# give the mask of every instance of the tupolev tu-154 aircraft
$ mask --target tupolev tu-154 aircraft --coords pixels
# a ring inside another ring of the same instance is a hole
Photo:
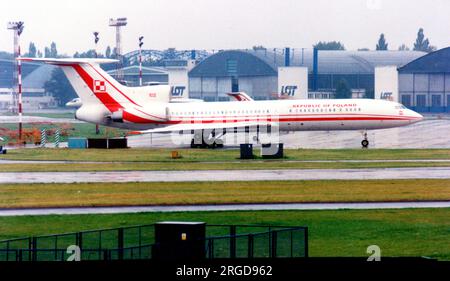
[[[80,99],[75,117],[80,120],[102,125],[140,131],[140,133],[165,133],[185,131],[191,133],[208,130],[213,132],[212,136],[217,139],[227,130],[247,129],[266,125],[277,126],[278,131],[339,130],[359,130],[365,132],[361,143],[363,147],[369,146],[366,130],[391,128],[408,125],[422,120],[423,116],[395,102],[385,100],[363,99],[275,100],[255,101],[244,93],[229,93],[236,101],[222,102],[201,102],[197,100],[181,102],[172,102],[170,98],[170,85],[156,85],[136,87],[127,87],[115,80],[101,68],[99,64],[117,62],[117,60],[105,59],[86,59],[18,58],[23,61],[40,61],[61,67]],[[190,144],[194,144],[195,135]]]

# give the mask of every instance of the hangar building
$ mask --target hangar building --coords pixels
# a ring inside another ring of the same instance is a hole
[[[318,60],[314,60],[313,49],[275,49],[271,50],[262,48],[255,50],[233,50],[221,51],[208,57],[195,66],[189,73],[189,94],[191,98],[201,98],[207,101],[228,100],[227,92],[244,91],[257,100],[274,98],[280,93],[279,76],[281,67],[307,67],[307,80],[302,84],[307,84],[307,98],[333,98],[338,81],[344,80],[352,91],[353,97],[374,97],[374,73],[376,67],[385,66],[392,66],[401,67],[426,54],[422,52],[409,51],[318,51]]]
[[[399,95],[399,101],[408,107],[420,112],[450,112],[450,46],[431,53],[416,59],[398,69]]]
[[[24,110],[35,110],[45,108],[55,108],[57,103],[53,96],[49,93],[45,92],[44,85],[51,77],[52,72],[55,67],[56,66],[33,63],[22,63],[23,83],[23,106]],[[15,86],[13,76],[15,64],[15,60],[0,59],[0,111],[11,111],[17,108],[14,92],[15,92]]]

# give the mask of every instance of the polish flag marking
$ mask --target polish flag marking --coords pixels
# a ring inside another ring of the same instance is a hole
[[[94,92],[106,92],[106,88],[105,81],[101,80],[94,80]]]

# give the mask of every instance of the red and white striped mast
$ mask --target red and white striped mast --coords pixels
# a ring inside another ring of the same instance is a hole
[[[143,41],[142,41],[144,37],[142,36],[140,36],[139,39],[139,86],[142,86],[142,49]]]
[[[22,139],[22,113],[23,115],[22,106],[22,79],[21,60],[16,60],[17,66],[17,80],[14,82],[17,82],[17,90],[16,94],[18,99],[18,104],[19,128],[18,127],[19,133],[19,141],[23,140]],[[14,59],[20,58],[21,54],[20,45],[20,36],[23,31],[24,27],[24,22],[21,21],[17,22],[8,22],[7,28],[14,31]]]
[[[94,39],[95,47],[94,52],[95,54],[95,58],[98,58],[97,45],[97,44],[99,40],[99,36],[98,38],[99,32],[95,31],[94,33],[93,31]],[[96,124],[95,131],[97,135],[100,133],[99,126],[100,125]]]

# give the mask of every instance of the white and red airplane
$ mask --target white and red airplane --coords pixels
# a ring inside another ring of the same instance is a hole
[[[198,102],[198,100],[172,102],[170,92],[170,86],[162,85],[135,87],[129,87],[122,85],[100,68],[99,64],[117,62],[110,59],[63,59],[41,58],[18,58],[23,61],[39,61],[60,66],[81,100],[80,106],[75,115],[77,119],[88,122],[132,130],[138,130],[142,133],[164,133],[186,131],[193,133],[199,131],[212,130],[216,131],[246,129],[270,124],[277,127],[279,131],[330,130],[367,130],[391,128],[408,125],[422,120],[423,116],[411,110],[396,102],[370,99],[335,99],[313,100],[276,100],[254,101],[244,93],[233,93],[229,94],[237,101],[223,102]],[[365,132],[362,143],[363,147],[367,147],[369,143]],[[195,142],[193,136],[191,145]],[[222,134],[216,134],[219,138]]]

